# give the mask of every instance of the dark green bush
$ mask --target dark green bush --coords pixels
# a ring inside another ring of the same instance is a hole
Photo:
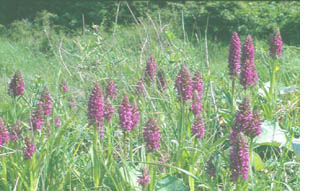
[[[285,43],[299,45],[300,21],[300,13],[299,2],[294,1],[276,2],[269,2],[225,1],[208,2],[202,1],[195,2],[185,1],[184,3],[180,2],[154,1],[156,2],[136,1],[129,1],[129,5],[134,15],[141,19],[146,19],[146,13],[158,21],[158,15],[160,14],[162,19],[162,23],[175,23],[176,30],[181,30],[182,19],[181,14],[183,9],[185,28],[189,36],[196,34],[199,36],[204,33],[208,18],[208,32],[210,37],[228,42],[233,32],[236,31],[241,35],[251,34],[256,38],[269,39],[270,35],[276,28],[280,28]],[[33,21],[41,23],[48,19],[50,23],[64,27],[58,27],[67,30],[79,29],[82,25],[82,13],[84,16],[86,25],[96,24],[100,24],[104,27],[106,31],[112,31],[112,26],[115,21],[118,2],[97,0],[88,1],[80,0],[70,0],[66,1],[60,0],[49,1],[35,0],[27,0],[23,1],[13,0],[6,0],[5,6],[1,6],[0,10],[2,13],[0,17],[0,24],[9,25],[16,29],[16,20],[20,20],[26,18],[30,21]],[[121,1],[118,17],[118,24],[123,25],[129,25],[135,21],[129,10],[125,1]],[[44,10],[48,10],[44,15],[37,15]],[[19,29],[22,34],[24,29]]]

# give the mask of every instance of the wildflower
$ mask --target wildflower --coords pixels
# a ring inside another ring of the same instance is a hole
[[[198,94],[200,100],[203,96],[204,85],[200,70],[197,70],[195,73],[195,74],[193,78],[193,93],[195,90],[199,93]]]
[[[238,133],[233,133],[232,131],[231,139],[232,145],[230,153],[230,166],[232,174],[232,179],[233,181],[237,181],[238,177],[242,176],[243,179],[248,180],[249,159],[249,153],[247,140],[245,136],[242,132]]]
[[[253,119],[251,108],[250,99],[247,95],[243,100],[241,104],[239,106],[239,110],[235,115],[235,128],[238,128],[238,131],[244,131],[249,128],[250,123]]]
[[[120,107],[119,108],[118,113],[119,111],[120,124],[121,128],[125,129],[123,130],[128,130],[128,131],[132,130],[133,126],[132,108],[129,101],[128,96],[124,96],[124,98]]]
[[[2,118],[0,116],[0,149],[4,144],[8,144],[8,142],[10,139],[10,135],[8,131]]]
[[[197,138],[201,140],[203,138],[205,131],[205,127],[203,119],[201,115],[198,115],[195,120],[195,121],[192,126],[192,134],[193,136],[196,135],[196,139]]]
[[[27,160],[32,158],[33,154],[34,153],[36,149],[34,144],[32,144],[29,138],[30,137],[26,137],[25,141],[26,147],[24,149],[24,159]]]
[[[70,89],[65,79],[62,79],[61,84],[60,82],[59,88],[62,93],[65,93],[69,91]]]
[[[138,182],[140,185],[145,186],[149,184],[150,179],[151,175],[150,177],[149,174],[148,169],[144,167],[143,169],[142,167],[142,176],[139,177]]]
[[[146,62],[146,67],[145,74],[147,77],[146,79],[153,81],[154,81],[155,76],[156,72],[156,68],[157,66],[154,56],[151,56]]]
[[[21,138],[21,134],[22,132],[20,127],[21,123],[20,119],[18,119],[16,123],[17,124],[12,125],[11,129],[10,138],[12,141],[16,141],[18,139],[16,138]]]
[[[111,77],[108,81],[108,83],[105,90],[106,95],[105,93],[105,98],[108,98],[110,96],[112,100],[113,100],[116,94],[116,90],[114,82],[112,78]]]
[[[243,49],[242,59],[241,68],[240,82],[246,90],[248,86],[255,86],[257,83],[258,79],[258,75],[255,67],[254,60],[254,47],[253,43],[252,38],[249,34],[246,38]]]
[[[193,91],[192,100],[192,102],[191,109],[195,115],[201,114],[200,113],[202,110],[202,106],[199,95],[198,94],[196,89],[194,93]]]
[[[96,83],[89,98],[88,107],[88,117],[90,121],[89,124],[91,125],[95,124],[96,126],[96,127],[100,128],[100,133],[103,138],[104,132],[103,133],[104,126],[103,128],[104,105],[103,100],[102,89],[99,83]]]
[[[272,38],[270,41],[270,56],[273,58],[280,57],[282,53],[282,48],[283,44],[279,29],[278,29],[273,33]]]
[[[160,139],[161,137],[159,128],[157,124],[156,120],[152,119],[148,119],[150,120],[146,123],[143,134],[145,142],[146,142],[147,152],[151,152],[158,149],[160,145]]]
[[[144,85],[144,78],[141,78],[138,82],[136,86],[136,90],[137,94],[146,94],[146,91]]]
[[[229,65],[228,65],[230,73],[229,71],[229,73],[232,79],[237,78],[240,72],[240,62],[241,54],[240,39],[237,32],[234,32],[232,36],[230,47],[230,51],[228,61]]]
[[[113,107],[109,98],[108,99],[107,97],[106,102],[104,105],[104,118],[109,122],[111,122],[111,118],[113,117],[114,112],[115,112]]]
[[[23,96],[24,94],[24,79],[20,70],[18,70],[14,75],[10,82],[9,87],[9,95],[16,97],[19,96]]]
[[[158,77],[157,84],[159,90],[162,91],[166,89],[166,85],[165,72],[161,69],[160,69],[157,74],[157,79]]]
[[[246,129],[246,135],[252,138],[253,138],[261,134],[261,119],[259,115],[261,113],[258,111],[254,111],[253,114],[253,119],[248,129]]]
[[[132,115],[133,126],[132,128],[136,127],[140,120],[140,116],[139,109],[135,100],[133,100]]]
[[[185,65],[183,65],[180,70],[177,76],[176,75],[175,88],[177,89],[178,95],[182,96],[182,97],[184,101],[188,101],[192,96],[192,78],[188,69]]]
[[[36,109],[32,112],[31,119],[31,125],[34,131],[35,130],[40,130],[44,122],[43,118],[44,116],[43,102],[41,100],[38,104]]]
[[[248,136],[252,138],[256,137],[257,136],[261,133],[261,119],[258,111],[252,112],[251,109],[250,100],[248,96],[246,96],[243,101],[239,106],[239,111],[236,113],[235,118],[235,124],[233,128],[236,129],[237,132],[243,132]]]
[[[40,102],[42,102],[43,106],[43,108],[45,116],[49,116],[51,113],[53,105],[52,98],[49,91],[47,87],[46,87],[44,91],[42,92]]]

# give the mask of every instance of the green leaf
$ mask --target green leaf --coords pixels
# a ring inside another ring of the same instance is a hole
[[[119,168],[120,172],[120,173],[123,178],[128,184],[132,186],[132,190],[133,189],[137,191],[141,190],[140,187],[140,185],[138,183],[138,177],[140,174],[140,172],[133,167],[133,166],[126,163],[124,163],[125,165]]]
[[[265,166],[261,158],[257,153],[253,151],[253,161],[252,166],[256,169],[254,170],[259,171],[263,169],[264,167],[265,169]],[[251,159],[251,156],[250,157]]]
[[[189,190],[188,186],[185,185],[182,180],[177,178],[173,176],[166,176],[166,177],[158,181],[157,185],[156,186],[156,190],[159,191],[184,191]]]
[[[260,88],[258,90],[258,94],[263,97],[267,96],[268,93],[270,88],[270,81],[263,83],[259,82]]]
[[[282,146],[284,146],[286,143],[286,137],[283,130],[279,127],[279,125],[277,121],[276,122],[267,120],[268,121],[264,121],[262,124],[261,134],[257,137],[255,138],[255,142],[261,145]]]

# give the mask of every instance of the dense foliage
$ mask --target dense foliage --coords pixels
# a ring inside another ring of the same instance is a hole
[[[209,2],[201,1],[197,2],[187,1],[183,3],[179,2],[155,1],[150,2],[138,1],[130,1],[129,6],[136,17],[141,18],[146,18],[148,13],[153,19],[157,18],[160,13],[164,23],[172,21],[181,26],[182,10],[184,16],[185,28],[189,35],[202,35],[208,22],[209,27],[208,31],[211,38],[217,38],[227,42],[231,34],[235,31],[246,36],[248,32],[259,38],[264,38],[273,32],[275,28],[279,27],[286,43],[299,45],[300,22],[299,3],[295,1],[277,2],[267,2],[225,1]],[[0,8],[0,24],[7,26],[11,25],[14,21],[24,19],[32,21],[36,18],[41,11],[46,10],[52,14],[51,23],[67,30],[81,28],[83,13],[86,25],[97,24],[103,24],[106,31],[111,31],[116,18],[118,3],[117,1],[105,1],[95,0],[91,1],[73,0],[66,1],[60,0],[49,1],[31,0],[20,1],[18,0],[6,0]],[[135,22],[129,10],[125,1],[121,1],[118,16],[118,24],[125,25]]]

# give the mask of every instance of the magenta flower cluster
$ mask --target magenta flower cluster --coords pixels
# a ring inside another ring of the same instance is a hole
[[[26,147],[24,149],[24,159],[27,160],[32,158],[34,151],[35,153],[36,148],[34,144],[30,141],[29,137],[26,137],[25,142]]]
[[[232,145],[230,153],[230,167],[232,174],[232,180],[235,181],[241,176],[243,179],[248,180],[249,160],[249,148],[248,144],[247,139],[243,133],[241,132],[237,133],[236,131],[232,131],[232,133],[230,137],[231,145]]]
[[[125,129],[123,130],[128,130],[128,131],[132,130],[133,125],[132,116],[132,108],[129,101],[128,96],[124,96],[124,98],[120,107],[119,108],[118,113],[119,111],[120,124],[121,128]]]
[[[182,65],[182,66],[179,72],[176,77],[175,86],[175,87],[177,90],[178,95],[181,96],[184,101],[187,101],[192,98],[193,87],[192,84],[192,77],[189,70],[186,66],[187,65]]]
[[[88,107],[88,112],[89,124],[91,125],[95,124],[97,128],[100,128],[100,133],[103,138],[104,130],[103,132],[104,127],[103,126],[104,108],[103,98],[101,85],[98,83],[96,83],[89,98]]]
[[[22,135],[22,131],[20,127],[21,123],[21,121],[19,118],[16,123],[17,124],[13,124],[11,128],[10,136],[10,140],[12,141],[16,141],[19,137],[19,140],[22,136],[21,133]]]
[[[241,65],[241,69],[240,82],[244,89],[247,89],[247,87],[256,85],[258,80],[258,76],[254,62],[254,47],[251,35],[248,35],[246,38],[243,48],[242,61]]]
[[[108,81],[108,83],[105,90],[106,95],[105,93],[105,98],[108,98],[110,96],[112,100],[115,98],[116,92],[116,88],[114,82],[112,78],[111,77]]]
[[[145,72],[146,78],[149,82],[150,79],[150,81],[154,81],[156,73],[157,64],[155,59],[154,56],[151,56],[148,60],[147,58],[146,64],[146,68]]]
[[[105,118],[107,122],[111,122],[111,120],[115,111],[109,98],[107,98],[106,101],[105,105],[104,103],[104,108],[103,112],[104,118]]]
[[[237,78],[240,72],[240,66],[241,52],[241,48],[240,39],[237,32],[234,32],[232,36],[230,46],[230,50],[228,60],[229,66],[228,64],[229,69],[229,73],[232,79]]]
[[[136,90],[137,94],[140,94],[138,95],[142,94],[146,94],[146,92],[144,84],[144,78],[141,78],[138,82],[136,86]]]
[[[144,130],[143,134],[145,142],[146,142],[147,152],[151,152],[158,149],[160,145],[160,138],[161,140],[160,130],[157,123],[155,119],[150,118],[148,122],[147,122],[145,127]]]
[[[40,102],[42,103],[45,116],[49,116],[50,115],[52,110],[53,104],[52,98],[49,91],[47,87],[46,87],[44,91],[42,92]]]
[[[31,125],[34,131],[35,130],[40,130],[42,126],[44,123],[44,111],[43,107],[44,109],[43,103],[44,102],[40,101],[37,106],[35,110],[32,112],[31,119]]]
[[[197,90],[196,90],[193,92],[192,99],[191,109],[196,116],[200,114],[202,110],[202,104],[199,96]]]
[[[139,111],[137,105],[135,101],[133,103],[133,108],[131,105],[129,101],[128,96],[124,96],[124,98],[121,105],[118,110],[120,122],[120,126],[125,130],[131,131],[138,123],[140,119],[140,116]]]
[[[5,124],[2,118],[0,116],[0,149],[4,144],[8,144],[8,142],[10,139],[10,134],[7,129]]]
[[[252,138],[253,138],[261,134],[261,127],[262,129],[261,124],[262,126],[261,120],[262,120],[260,116],[260,112],[257,110],[255,111],[253,111],[253,118],[249,127],[248,129],[247,127],[245,134],[246,132],[246,135]]]
[[[233,128],[234,129],[238,132],[243,132],[248,136],[252,138],[256,137],[257,136],[261,133],[261,119],[258,111],[252,112],[251,107],[250,100],[248,96],[247,95],[239,106],[239,111],[236,113],[235,118],[235,124]]]
[[[151,175],[150,177],[149,174],[148,169],[144,167],[143,169],[142,167],[142,176],[139,176],[138,183],[144,187],[145,186],[149,184],[150,180]]]
[[[248,180],[249,157],[248,150],[247,138],[244,136],[246,135],[253,138],[261,133],[261,119],[258,111],[252,112],[251,107],[250,100],[247,95],[239,106],[239,110],[235,116],[235,123],[232,129],[232,133],[230,138],[231,142],[232,148],[230,155],[230,167],[232,171],[232,178],[235,182],[240,174],[245,180]]]
[[[279,57],[282,55],[282,48],[283,44],[279,29],[277,30],[273,33],[272,38],[270,41],[270,56],[274,58]]]
[[[25,95],[24,94],[24,79],[20,70],[18,70],[14,75],[10,82],[9,87],[9,95],[16,97],[21,96]]]
[[[200,70],[197,70],[194,75],[193,80],[193,92],[197,91],[199,98],[200,99],[202,99],[203,95],[204,88],[204,84]]]
[[[192,134],[193,136],[196,135],[196,139],[197,138],[201,140],[203,138],[205,131],[205,127],[203,117],[201,115],[197,115],[199,116],[196,116],[196,119],[193,125],[192,126]]]

